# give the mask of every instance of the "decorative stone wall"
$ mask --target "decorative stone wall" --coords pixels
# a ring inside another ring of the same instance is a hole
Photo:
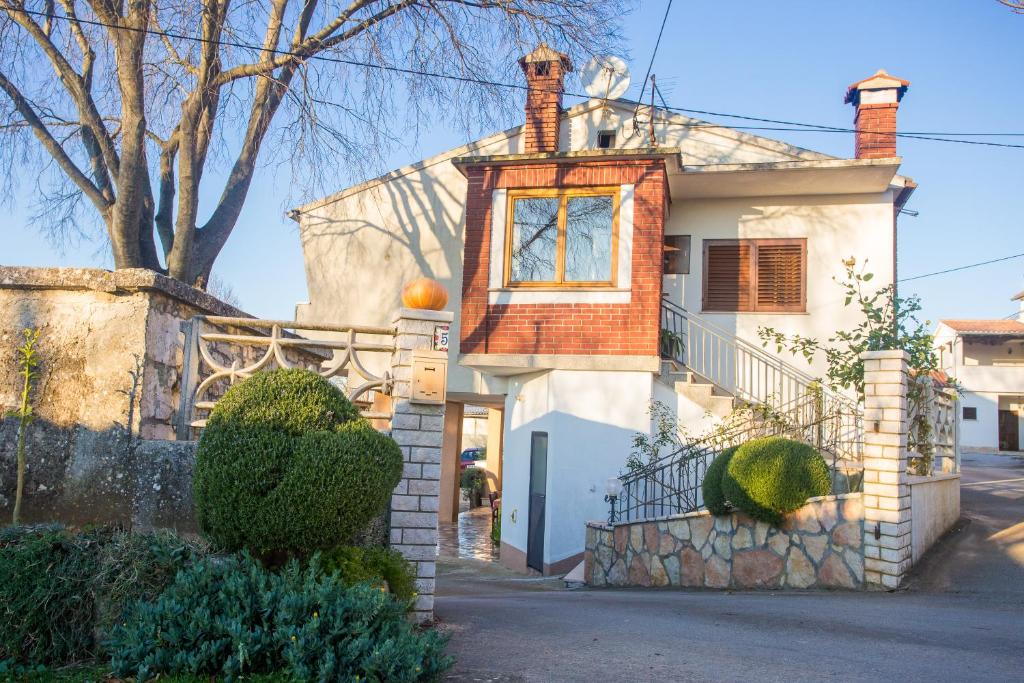
[[[24,514],[26,521],[105,522],[131,523],[138,474],[144,470],[138,440],[173,438],[182,342],[179,322],[199,314],[242,316],[246,314],[200,291],[146,269],[113,270],[87,269],[0,267],[0,415],[5,415],[16,406],[21,384],[17,376],[16,350],[25,326],[40,329],[41,374],[32,398],[37,418],[30,428],[27,442],[28,462]],[[17,421],[8,417],[0,420],[0,515],[8,516],[15,486],[15,450]],[[139,358],[141,373],[134,384],[132,376]]]
[[[693,513],[640,522],[609,525],[595,522],[587,523],[585,577],[591,586],[664,586],[725,589],[822,588],[858,589],[864,586],[863,531],[861,493],[811,499],[805,506],[788,516],[781,527],[775,528],[739,512],[717,517],[704,510]]]

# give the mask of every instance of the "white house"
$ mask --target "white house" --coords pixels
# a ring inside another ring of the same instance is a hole
[[[964,450],[1021,451],[1024,432],[1024,291],[1013,297],[1022,304],[1016,319],[983,320],[953,319],[940,320],[935,333],[935,345],[938,350],[942,369],[954,378],[963,389],[961,401],[961,443]]]
[[[916,185],[897,173],[901,163],[895,149],[896,111],[909,83],[881,72],[846,89],[846,101],[854,106],[857,131],[854,158],[838,158],[623,100],[593,99],[562,110],[563,77],[573,67],[565,56],[543,45],[519,61],[528,85],[524,124],[413,164],[300,207],[292,214],[299,225],[310,298],[296,313],[302,322],[352,320],[386,324],[404,283],[425,275],[446,285],[455,319],[451,334],[447,416],[454,422],[465,404],[489,407],[502,427],[502,561],[513,568],[557,572],[571,568],[583,556],[585,520],[606,517],[605,481],[622,470],[635,433],[651,430],[648,406],[654,397],[674,407],[683,420],[699,428],[707,412],[724,415],[736,394],[755,400],[786,395],[801,370],[822,375],[825,368],[769,355],[757,339],[760,325],[824,338],[858,321],[832,277],[844,275],[843,259],[866,261],[879,287],[894,281],[896,217]],[[457,443],[446,435],[442,466],[441,519],[455,515]]]

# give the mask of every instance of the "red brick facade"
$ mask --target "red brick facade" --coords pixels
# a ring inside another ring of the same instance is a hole
[[[897,115],[898,103],[865,104],[858,105],[855,117],[855,155],[857,159],[889,158],[897,156],[896,145]]]
[[[466,169],[468,180],[461,322],[461,353],[526,354],[623,355],[658,356],[663,239],[668,193],[664,160],[616,160],[567,163],[532,161],[513,166],[470,166]],[[618,287],[631,287],[630,304],[488,304],[492,195],[495,189],[589,187],[634,184],[633,220],[632,283],[618,283]]]

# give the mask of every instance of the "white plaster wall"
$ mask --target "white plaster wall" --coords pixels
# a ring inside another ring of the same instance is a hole
[[[996,366],[1010,369],[1017,372],[1018,378],[1024,378],[1024,344],[1019,340],[1010,341],[999,344],[983,344],[967,340],[963,346],[963,365],[968,366]]]
[[[960,517],[960,474],[947,474],[930,477],[910,477],[910,482],[912,517],[911,528],[912,560],[915,565],[940,536],[953,526]]]
[[[893,280],[892,195],[889,191],[875,195],[750,198],[682,201],[673,204],[666,226],[666,234],[691,234],[690,274],[666,277],[666,290],[689,311],[697,313],[716,325],[760,347],[757,331],[760,326],[773,327],[791,334],[798,333],[825,340],[839,329],[850,329],[860,322],[861,315],[856,307],[844,307],[844,291],[832,278],[845,279],[844,259],[854,256],[860,266],[867,258],[867,270],[875,275],[871,284],[881,288]],[[703,257],[703,240],[729,238],[807,238],[807,313],[793,314],[767,313],[701,313]],[[803,358],[784,353],[782,359],[815,375],[823,375],[826,369],[823,357],[809,367]]]
[[[996,449],[998,445],[998,406],[999,398],[998,394],[973,391],[964,391],[958,406],[961,417],[961,448],[972,448]],[[963,407],[975,407],[977,411],[977,420],[962,420],[962,411]]]
[[[502,541],[526,553],[527,547],[531,432],[548,432],[548,452],[545,563],[551,564],[584,551],[586,521],[607,518],[608,506],[604,500],[606,479],[620,474],[630,450],[633,435],[650,430],[649,406],[653,379],[649,372],[554,371],[510,379],[506,405],[507,431],[504,444],[502,526]]]

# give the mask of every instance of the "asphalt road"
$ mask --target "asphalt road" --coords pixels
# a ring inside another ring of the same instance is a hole
[[[1024,681],[1024,466],[1003,456],[970,456],[964,461],[962,502],[965,518],[928,556],[908,583],[908,589],[894,593],[806,592],[721,592],[666,590],[561,590],[559,582],[518,577],[483,563],[464,561],[439,567],[436,611],[442,628],[451,634],[449,650],[458,660],[450,678],[467,681],[802,681],[837,680]]]

